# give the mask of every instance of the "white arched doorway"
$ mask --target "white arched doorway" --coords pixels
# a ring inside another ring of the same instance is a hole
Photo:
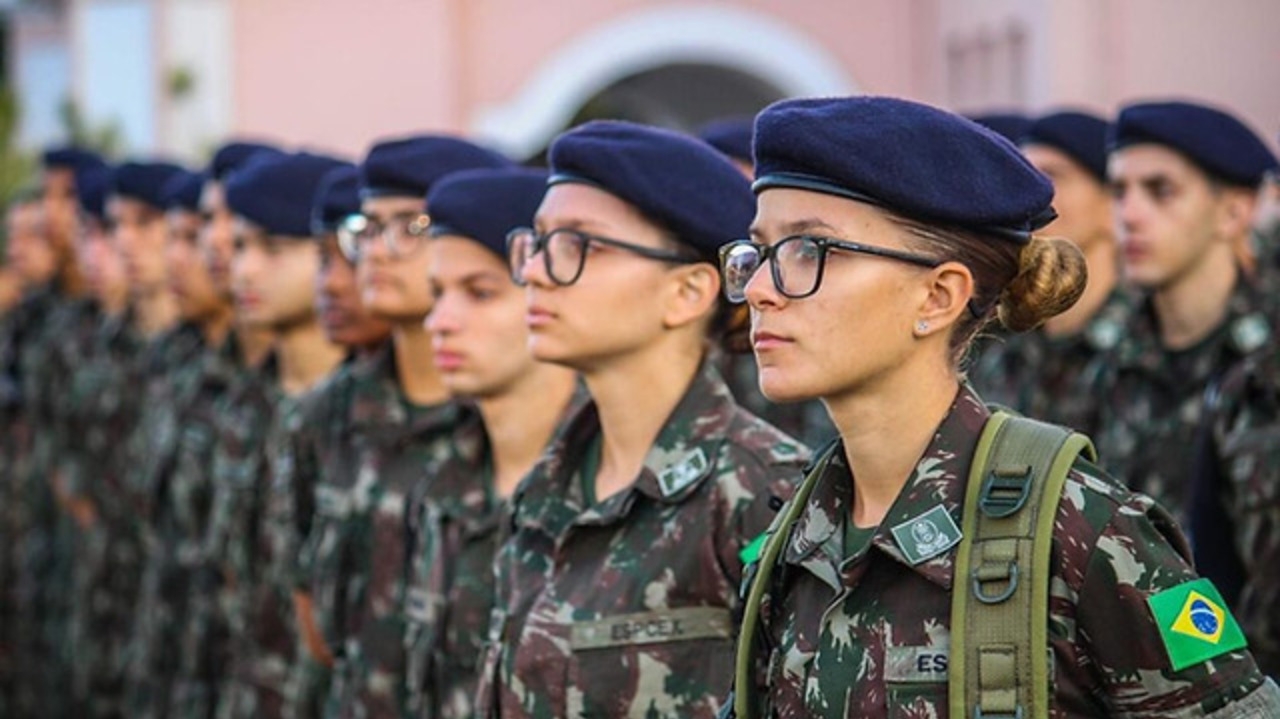
[[[741,88],[741,98],[850,94],[857,89],[841,65],[815,42],[770,15],[724,6],[665,7],[628,14],[582,35],[537,67],[517,96],[507,103],[479,109],[471,125],[475,134],[515,157],[531,157],[578,115],[588,103],[616,85],[629,83],[633,89],[697,78],[715,77],[718,70],[726,88]]]

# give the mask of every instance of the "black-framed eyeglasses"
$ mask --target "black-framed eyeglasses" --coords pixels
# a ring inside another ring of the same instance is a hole
[[[338,226],[336,234],[342,254],[350,262],[358,262],[367,243],[380,238],[389,254],[394,258],[410,254],[419,247],[428,234],[430,219],[426,214],[408,214],[395,216],[389,222],[385,223],[363,214],[352,214],[343,219]]]
[[[583,271],[589,248],[593,244],[622,250],[647,259],[680,264],[692,264],[702,260],[675,252],[648,247],[565,228],[557,229],[541,235],[531,228],[516,228],[507,235],[506,241],[508,265],[513,281],[518,285],[524,286],[523,269],[526,263],[540,252],[548,277],[559,286],[570,286],[579,279]]]
[[[942,261],[916,254],[818,236],[797,235],[787,237],[772,245],[761,245],[748,240],[737,240],[722,246],[719,252],[724,295],[732,303],[744,302],[747,284],[766,261],[770,261],[771,278],[778,293],[790,299],[800,299],[813,295],[821,285],[828,251],[833,249],[894,260],[928,268],[936,268]]]

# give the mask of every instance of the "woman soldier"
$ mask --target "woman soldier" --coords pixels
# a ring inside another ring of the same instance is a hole
[[[530,224],[546,188],[546,171],[524,168],[467,170],[448,175],[433,186],[427,196],[430,265],[428,280],[434,302],[425,324],[431,335],[434,361],[452,395],[475,403],[476,409],[452,432],[454,450],[444,462],[427,468],[427,480],[419,484],[407,518],[409,579],[405,598],[408,702],[414,719],[449,719],[473,716],[479,659],[494,599],[493,558],[509,526],[509,500],[517,484],[538,459],[578,394],[575,374],[567,368],[535,361],[529,353],[524,291],[512,282],[505,258],[505,236],[511,228]]]
[[[752,210],[748,183],[732,165],[707,144],[674,133],[620,122],[592,122],[558,137],[550,149],[551,178],[532,229],[513,230],[507,241],[513,276],[527,286],[529,341],[534,357],[579,371],[592,399],[564,425],[513,497],[513,533],[497,558],[498,597],[479,696],[481,717],[656,716],[712,717],[729,684],[742,550],[772,519],[776,495],[788,496],[806,452],[798,443],[737,406],[725,384],[705,359],[709,342],[729,323],[713,258],[718,247],[746,227]]]
[[[963,573],[962,535],[973,535],[977,514],[960,511],[971,484],[982,488],[982,522],[1018,507],[1006,490],[1019,474],[995,471],[970,481],[971,464],[1007,456],[978,442],[991,413],[964,382],[959,365],[974,335],[996,314],[1011,331],[1024,331],[1071,305],[1085,282],[1083,258],[1070,242],[1031,235],[1051,218],[1052,187],[1010,144],[969,121],[930,107],[891,98],[863,98],[781,101],[758,116],[755,137],[757,213],[750,237],[721,250],[729,298],[751,303],[752,335],[763,393],[775,401],[822,398],[841,438],[820,454],[752,566],[737,671],[737,716],[910,717],[1280,716],[1277,687],[1259,673],[1240,633],[1210,582],[1199,579],[1177,550],[1186,546],[1167,514],[1148,498],[1128,491],[1086,461],[1060,465],[1061,500],[1042,526],[1047,562],[1023,564],[1022,584],[1042,582],[1041,621],[952,631],[953,595],[971,604],[998,606],[1018,588],[1018,565],[995,563],[996,551]],[[1041,660],[1050,655],[1037,702],[1012,701],[1034,687],[1012,657],[1020,641],[1040,633]],[[1012,630],[1004,647],[969,632]],[[1022,468],[1046,460],[1038,450],[1024,453]]]

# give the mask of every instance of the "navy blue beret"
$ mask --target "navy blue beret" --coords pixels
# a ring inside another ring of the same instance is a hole
[[[105,220],[105,206],[107,193],[112,182],[112,169],[107,166],[98,166],[76,170],[76,188],[78,203],[84,213],[100,221]]]
[[[831,194],[881,206],[908,217],[1021,241],[1053,219],[1051,183],[1004,137],[969,120],[931,106],[894,98],[861,96],[845,98],[784,100],[765,109],[757,118],[755,136],[756,176],[753,188],[757,193],[772,188],[795,188]]]
[[[255,158],[228,177],[225,190],[228,205],[232,212],[254,223],[268,234],[295,237],[312,237],[312,205],[321,180],[329,172],[344,165],[342,161],[329,157],[305,153],[297,153],[274,157]]]
[[[695,133],[695,135],[729,157],[749,164],[753,163],[752,150],[752,140],[754,117],[745,116],[719,119],[702,125]]]
[[[165,209],[164,185],[172,178],[184,172],[183,168],[171,163],[159,162],[127,162],[118,166],[112,176],[112,183],[109,194],[116,195],[140,201],[157,209]]]
[[[239,168],[252,159],[262,154],[279,157],[285,154],[281,149],[268,144],[256,142],[232,141],[223,145],[216,150],[208,168],[209,175],[216,180],[225,180],[229,173]]]
[[[511,160],[493,151],[456,137],[440,135],[426,135],[383,141],[373,145],[360,168],[360,192],[362,197],[395,196],[424,198],[436,180],[450,173],[468,169],[509,167],[513,164]]]
[[[710,259],[725,243],[745,236],[756,211],[748,180],[726,157],[701,140],[663,129],[624,122],[603,120],[590,122],[559,135],[550,146],[549,159],[551,170],[550,184],[578,182],[596,186],[635,206],[647,217],[675,234],[677,238]]]
[[[312,234],[319,236],[335,232],[345,218],[360,212],[361,204],[358,188],[358,169],[354,164],[344,163],[343,165],[330,171],[321,179],[312,203]]]
[[[447,175],[433,186],[425,201],[431,219],[430,230],[431,236],[458,235],[474,239],[500,256],[505,256],[505,237],[513,228],[531,226],[538,207],[546,191],[548,175],[547,171],[529,168],[514,167],[503,169],[481,169],[464,171]]]
[[[1230,184],[1257,188],[1266,173],[1277,168],[1277,159],[1258,136],[1236,117],[1220,109],[1194,103],[1173,101],[1135,104],[1122,108],[1109,136],[1110,149],[1114,151],[1130,145],[1152,143],[1166,146],[1183,154],[1209,174]]]
[[[1063,111],[1045,115],[1034,120],[1020,140],[1021,145],[1045,145],[1063,152],[1101,181],[1106,180],[1108,122],[1100,117],[1091,114],[1075,111]]]
[[[999,134],[1012,142],[1019,142],[1031,126],[1033,120],[1024,114],[1011,112],[1007,113],[993,113],[966,115],[969,119]]]
[[[183,171],[168,180],[162,189],[162,194],[164,201],[164,207],[171,210],[176,209],[192,212],[198,212],[201,193],[208,176],[202,172]]]
[[[46,149],[42,154],[42,166],[46,168],[57,168],[70,169],[76,171],[106,167],[106,163],[98,154],[85,149],[72,146],[66,146]]]

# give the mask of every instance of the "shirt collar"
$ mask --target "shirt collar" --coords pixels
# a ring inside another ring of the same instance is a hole
[[[939,555],[913,565],[898,546],[891,531],[893,527],[918,517],[940,505],[960,527],[965,488],[977,441],[990,412],[969,385],[962,385],[952,405],[872,539],[871,546],[933,583],[947,589],[952,586],[956,546]],[[784,561],[803,567],[828,584],[838,580],[842,558],[842,538],[839,533],[851,511],[849,492],[836,490],[836,484],[853,482],[841,456],[828,464],[825,473],[811,495],[794,528],[784,554]],[[843,454],[843,444],[837,444],[832,451]]]

